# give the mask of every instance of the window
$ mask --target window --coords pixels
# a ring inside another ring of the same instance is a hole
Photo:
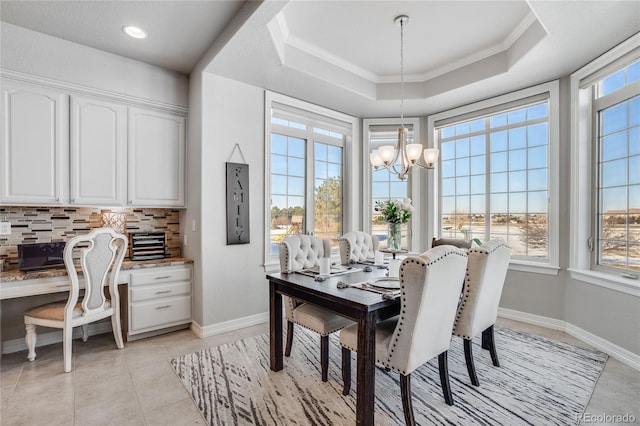
[[[513,249],[512,262],[530,265],[523,270],[536,270],[536,265],[552,267],[547,273],[557,272],[557,193],[549,183],[557,172],[557,156],[553,157],[551,153],[557,149],[557,93],[558,83],[554,82],[429,117],[429,124],[440,152],[438,188],[439,199],[433,233],[438,237],[465,239],[477,238],[483,241],[502,237]]]
[[[573,192],[571,199],[571,246],[570,271],[573,278],[626,293],[636,295],[640,289],[638,278],[640,270],[640,127],[640,33],[632,37],[571,75],[572,163],[571,185]]]
[[[630,273],[640,270],[640,60],[605,77],[594,84],[594,121],[596,125],[595,150],[597,181],[595,187],[594,224],[595,246],[592,267],[606,270],[612,268]]]
[[[367,231],[379,239],[381,248],[386,247],[386,241],[388,233],[387,225],[381,218],[379,213],[374,210],[376,202],[397,199],[402,199],[406,197],[412,198],[412,204],[415,208],[419,208],[414,175],[410,175],[406,180],[401,180],[394,174],[383,168],[376,170],[370,165],[368,153],[375,151],[381,146],[386,145],[396,146],[398,131],[400,124],[399,120],[393,119],[366,119],[364,123],[364,128],[366,151],[363,159],[367,171],[369,184],[367,188],[369,195],[367,196],[365,190],[365,223],[369,224],[370,229]],[[417,242],[412,242],[412,236],[418,224],[415,213],[408,223],[401,225],[402,234],[401,247],[410,249],[417,246]],[[404,125],[407,130],[407,141],[419,141],[419,119],[405,119]]]
[[[268,122],[266,154],[268,158],[267,177],[267,226],[266,263],[276,263],[278,259],[278,243],[288,235],[297,234],[311,234],[331,241],[332,251],[339,251],[337,239],[343,232],[344,203],[345,153],[347,141],[351,139],[351,123],[321,113],[330,113],[321,108],[273,94],[267,97]]]

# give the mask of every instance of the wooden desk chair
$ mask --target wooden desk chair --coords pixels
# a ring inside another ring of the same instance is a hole
[[[285,314],[287,321],[287,338],[285,350],[285,356],[289,357],[291,353],[294,331],[294,323],[316,332],[321,335],[321,378],[325,383],[328,379],[328,368],[329,346],[328,336],[332,333],[352,324],[353,321],[309,303],[305,303],[287,296],[282,296],[285,308]],[[282,273],[290,273],[300,270],[319,266],[320,258],[330,256],[330,242],[315,236],[299,235],[286,237],[279,245],[280,264]]]
[[[70,281],[69,298],[64,301],[43,305],[30,309],[24,313],[24,321],[26,329],[26,341],[29,361],[34,361],[36,357],[36,325],[63,329],[63,346],[64,372],[70,372],[72,368],[72,341],[73,327],[83,326],[83,342],[88,340],[88,324],[110,316],[116,345],[121,350],[124,346],[120,324],[119,299],[117,284],[118,275],[127,249],[127,237],[108,228],[98,228],[85,235],[75,237],[66,244],[64,252],[64,261]],[[85,287],[83,299],[78,302],[80,290],[78,273],[74,264],[73,255],[76,248],[80,253],[80,265],[84,277]],[[110,299],[106,298],[103,286],[108,278]]]
[[[375,354],[377,362],[400,374],[400,384],[404,414],[407,425],[415,425],[412,404],[410,382],[411,373],[437,355],[439,359],[440,379],[445,401],[449,406],[454,404],[449,382],[447,354],[450,345],[452,329],[467,263],[467,256],[463,250],[448,246],[434,248],[416,257],[408,257],[403,260],[400,268],[401,308],[400,315],[377,323],[375,333]],[[351,379],[351,350],[357,350],[358,325],[354,325],[343,329],[340,333],[340,342],[342,346],[343,379],[344,383],[343,394],[349,394]]]

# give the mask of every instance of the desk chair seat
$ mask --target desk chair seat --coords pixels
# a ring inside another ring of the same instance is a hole
[[[405,258],[400,266],[401,310],[400,315],[377,323],[376,328],[375,356],[377,362],[399,374],[404,413],[407,426],[415,424],[412,405],[410,382],[410,376],[413,371],[437,355],[439,359],[440,378],[445,401],[449,406],[454,404],[449,382],[447,354],[450,345],[452,329],[467,263],[467,256],[463,250],[450,246],[443,246],[434,248],[416,257]],[[343,329],[340,333],[340,341],[342,349],[343,379],[344,383],[343,394],[347,395],[350,391],[351,377],[351,351],[357,350],[358,325],[354,325]]]
[[[117,348],[124,348],[120,322],[119,299],[117,287],[119,273],[127,247],[127,240],[125,236],[107,228],[98,228],[85,235],[75,237],[66,244],[63,256],[70,283],[70,289],[67,301],[57,302],[32,308],[23,313],[26,332],[25,340],[28,348],[28,361],[34,361],[36,357],[36,326],[59,328],[63,330],[63,346],[64,372],[70,372],[72,368],[72,336],[74,327],[83,326],[83,342],[88,339],[88,324],[111,316],[112,327]],[[80,265],[85,283],[84,296],[79,301],[80,283],[74,260],[74,252],[80,252]],[[107,299],[103,287],[107,280],[111,299]]]
[[[321,375],[322,381],[328,381],[328,368],[329,346],[328,336],[332,333],[354,323],[341,316],[312,304],[300,301],[287,296],[282,296],[285,308],[285,316],[287,320],[287,338],[285,350],[285,356],[289,357],[291,353],[294,333],[294,324],[304,327],[319,334],[321,338]],[[300,235],[295,235],[285,238],[279,245],[281,273],[292,273],[298,270],[319,267],[320,259],[330,255],[330,242],[314,236]]]

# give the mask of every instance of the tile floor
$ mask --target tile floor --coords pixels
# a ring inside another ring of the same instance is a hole
[[[3,426],[70,425],[86,426],[105,425],[200,425],[204,422],[197,409],[167,361],[179,355],[197,351],[269,331],[267,323],[203,339],[197,338],[189,329],[127,343],[124,350],[116,350],[112,334],[93,336],[85,344],[80,340],[74,341],[73,371],[68,374],[63,373],[62,344],[57,344],[38,348],[36,362],[26,362],[26,352],[4,355],[0,364],[0,422]],[[632,415],[640,424],[640,373],[613,358],[609,358],[586,411],[596,419],[603,415]],[[584,347],[588,345],[562,332],[500,318],[499,325]]]

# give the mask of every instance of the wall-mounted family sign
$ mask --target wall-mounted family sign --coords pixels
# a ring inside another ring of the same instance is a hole
[[[226,162],[226,196],[227,218],[227,245],[240,244],[246,244],[250,242],[249,215],[249,165],[245,163],[240,163]],[[233,151],[237,148],[244,161],[244,157],[237,143]]]

